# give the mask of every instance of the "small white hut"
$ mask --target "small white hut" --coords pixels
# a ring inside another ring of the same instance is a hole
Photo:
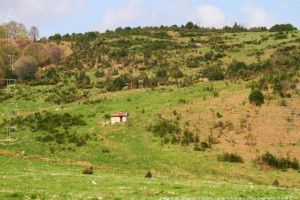
[[[111,114],[111,124],[122,123],[126,123],[128,120],[128,116],[129,116],[127,112],[117,112],[119,113],[115,113]]]

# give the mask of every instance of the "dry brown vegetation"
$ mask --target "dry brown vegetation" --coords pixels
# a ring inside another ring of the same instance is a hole
[[[300,100],[298,97],[282,100],[274,99],[268,101],[260,107],[252,105],[248,102],[249,89],[241,92],[226,96],[222,94],[217,98],[200,99],[192,102],[188,101],[179,107],[167,110],[163,115],[167,120],[171,116],[180,120],[180,126],[185,128],[200,136],[200,141],[208,141],[208,138],[213,139],[213,149],[223,152],[239,153],[244,159],[249,161],[266,152],[270,152],[275,155],[281,157],[288,157],[300,159]]]

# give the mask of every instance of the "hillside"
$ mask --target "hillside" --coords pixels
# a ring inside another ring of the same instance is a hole
[[[167,27],[161,28],[122,29],[114,32],[77,34],[60,37],[50,37],[50,41],[43,40],[23,46],[12,44],[6,46],[2,42],[0,52],[2,63],[8,63],[7,51],[14,52],[15,58],[13,69],[6,69],[7,74],[18,79],[16,85],[4,85],[0,92],[0,156],[1,164],[0,198],[5,199],[130,199],[139,199],[221,197],[257,198],[261,197],[298,199],[300,195],[299,157],[300,153],[300,103],[299,99],[300,31],[283,32],[251,31],[235,32]],[[127,110],[130,117],[129,123],[112,125],[108,122],[111,113]],[[32,77],[20,70],[24,63],[35,63],[37,69]],[[87,175],[82,173],[86,166],[93,166],[93,175]],[[263,103],[258,94],[251,103],[249,98],[255,91],[263,94]],[[152,179],[145,178],[146,172],[151,172]]]

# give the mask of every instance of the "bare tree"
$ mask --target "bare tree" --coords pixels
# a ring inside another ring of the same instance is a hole
[[[21,23],[15,22],[16,21],[12,21],[5,24],[3,24],[4,29],[8,37],[11,38],[15,39],[22,38],[28,38],[28,33],[25,26]]]
[[[37,27],[33,26],[30,28],[29,35],[31,40],[32,39],[34,41],[36,41],[39,37],[39,31]]]

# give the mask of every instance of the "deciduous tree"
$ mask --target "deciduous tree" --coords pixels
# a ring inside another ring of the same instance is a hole
[[[39,31],[37,27],[33,26],[30,28],[29,35],[31,40],[32,39],[34,41],[36,41],[39,37]]]
[[[20,39],[18,38],[27,39],[28,37],[28,31],[27,31],[25,26],[21,23],[15,22],[14,20],[3,25],[4,28],[6,33],[7,33],[8,37],[15,39]]]
[[[36,60],[32,57],[27,56],[21,56],[13,65],[13,69],[14,73],[18,76],[19,79],[24,80],[30,80],[35,78],[35,75],[38,70],[38,64]]]

